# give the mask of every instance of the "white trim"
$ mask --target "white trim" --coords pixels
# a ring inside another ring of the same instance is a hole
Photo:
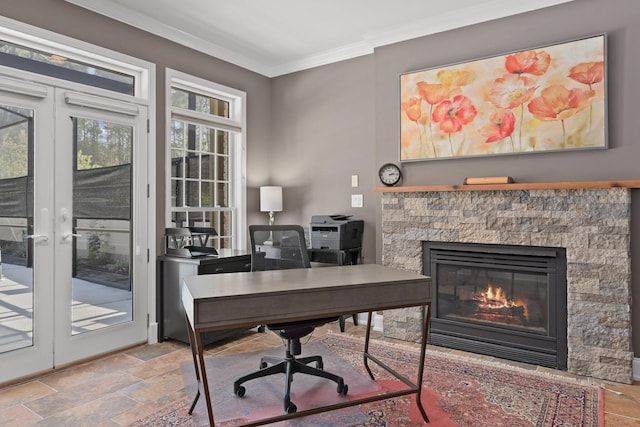
[[[379,332],[383,332],[383,314],[373,313],[372,325],[373,331]],[[358,313],[357,316],[358,324],[362,325],[366,325],[368,320],[368,313]]]
[[[633,361],[632,370],[633,372],[633,380],[636,381],[640,381],[640,358],[634,358]]]
[[[49,89],[46,86],[14,79],[4,78],[0,81],[0,91],[10,92],[10,93],[29,96],[42,99],[47,98]]]
[[[372,35],[365,34],[360,42],[309,55],[293,61],[276,64],[262,60],[258,60],[237,51],[233,51],[210,41],[173,27],[113,1],[107,2],[100,0],[64,0],[70,3],[159,36],[268,77],[273,77],[332,63],[372,53],[375,48],[399,42],[523,13],[573,1],[575,0],[540,0],[530,1],[496,0],[475,4],[465,9],[458,9],[448,14],[438,14]]]
[[[64,93],[65,103],[76,106],[90,108],[132,116],[138,116],[140,108],[135,104],[115,100],[86,94],[71,92],[68,91]]]

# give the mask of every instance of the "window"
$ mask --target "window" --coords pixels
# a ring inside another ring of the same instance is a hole
[[[216,230],[217,236],[210,238],[208,244],[217,249],[243,249],[245,245],[246,214],[245,209],[245,93],[172,70],[167,70],[167,97],[169,116],[167,120],[168,149],[167,180],[167,227],[210,227]]]

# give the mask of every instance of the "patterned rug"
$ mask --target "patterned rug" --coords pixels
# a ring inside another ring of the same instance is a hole
[[[602,392],[597,386],[556,375],[546,374],[493,362],[485,362],[435,351],[427,351],[422,399],[432,427],[472,426],[477,427],[558,427],[600,427],[604,425]],[[246,420],[282,413],[281,401],[283,385],[268,381],[265,389],[255,384],[259,379],[247,383],[247,395],[241,399],[232,395],[232,379],[252,370],[231,364],[230,360],[254,359],[247,357],[218,357],[207,359],[207,371],[216,370],[221,388],[212,389],[212,399],[217,425],[226,427],[240,424]],[[353,399],[368,394],[405,388],[403,384],[371,362],[377,383],[370,383],[362,362],[363,340],[342,335],[332,334],[316,339],[311,349],[322,352],[326,369],[343,376],[349,385],[349,397]],[[394,426],[420,426],[424,424],[414,400],[415,396],[411,395],[284,422],[277,426],[364,426],[371,427]],[[131,427],[152,426],[197,426],[206,425],[203,405],[199,402],[192,417],[187,414],[191,398],[194,394],[193,367],[186,363],[182,365],[188,399],[179,400],[154,413],[133,423]],[[371,342],[370,352],[394,369],[414,380],[419,352],[408,346]],[[302,385],[303,380],[294,379],[294,387],[306,390],[301,394],[293,394],[292,399],[300,409],[324,399],[334,399],[335,403],[345,398],[336,393],[333,386]],[[253,414],[247,414],[247,400],[252,393],[261,403],[254,404]],[[239,403],[245,407],[235,417],[224,414],[224,407],[232,414],[239,407],[229,407]],[[272,392],[275,403],[269,401]],[[332,393],[323,394],[328,388]],[[282,353],[282,348],[273,350]]]

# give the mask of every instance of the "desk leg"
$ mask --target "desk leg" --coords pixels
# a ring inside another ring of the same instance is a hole
[[[372,321],[373,313],[368,311],[368,318],[365,339],[364,350],[363,355],[364,365],[371,379],[375,382],[375,378],[368,364],[368,359],[367,355],[369,354],[369,349],[370,333],[372,325]]]
[[[426,314],[423,310],[423,326],[419,360],[418,365],[418,374],[415,391],[416,397],[416,403],[424,421],[429,424],[429,419],[423,406],[421,394],[423,385],[424,368],[424,364],[426,352],[426,346],[428,338],[429,324],[431,304],[427,302],[426,309]],[[371,379],[375,382],[375,378],[368,364],[369,358],[373,358],[369,351],[370,333],[373,313],[369,311],[368,315],[367,328],[366,332],[363,357],[365,367]],[[391,368],[385,367],[386,370],[399,378],[398,374],[389,369]],[[384,367],[378,360],[378,364]]]
[[[423,385],[424,363],[426,352],[426,346],[428,338],[431,309],[431,303],[428,303],[423,310],[423,323],[422,336],[417,383],[418,387],[416,394],[416,403],[423,418],[428,424],[429,420],[422,403],[421,393]]]
[[[209,389],[203,350],[203,344],[200,332],[195,332],[187,316],[186,320],[188,333],[194,362],[195,373],[198,387],[196,395],[191,405],[188,413],[191,415],[200,396],[201,392],[204,394],[205,400],[205,404],[210,426],[212,427],[215,425],[214,420]]]

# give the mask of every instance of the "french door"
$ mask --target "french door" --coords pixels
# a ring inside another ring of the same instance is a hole
[[[0,269],[0,383],[147,340],[147,240],[145,221],[147,210],[146,156],[147,138],[147,108],[127,101],[90,95],[83,92],[0,78],[0,254],[2,261]]]

